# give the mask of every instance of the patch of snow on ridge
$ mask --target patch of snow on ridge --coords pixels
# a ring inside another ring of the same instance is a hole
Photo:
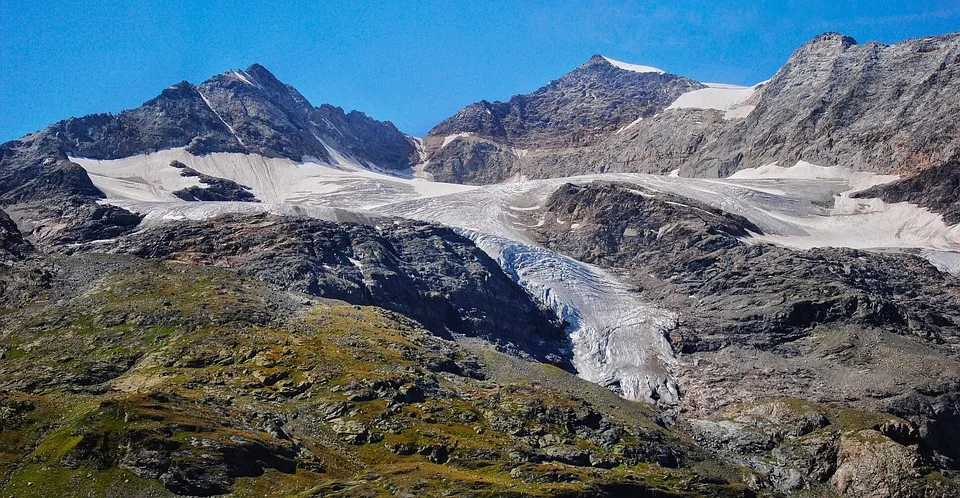
[[[460,133],[452,134],[445,137],[441,146],[441,148],[445,147],[454,141],[458,139],[472,136],[474,134],[471,132],[462,132]]]
[[[249,85],[257,88],[263,90],[263,86],[253,78],[249,74],[242,70],[238,70],[227,73]]]
[[[626,130],[631,128],[641,122],[644,118],[641,116],[627,125],[619,129],[615,134],[619,134]]]
[[[615,67],[625,70],[640,73],[650,73],[665,74],[665,71],[654,67],[627,63],[602,56],[606,61]]]
[[[752,111],[755,106],[742,105],[754,95],[760,85],[756,85],[752,87],[745,87],[734,85],[710,83],[706,83],[707,88],[692,91],[681,95],[666,109],[713,109],[726,112],[724,119],[734,119],[744,117]]]

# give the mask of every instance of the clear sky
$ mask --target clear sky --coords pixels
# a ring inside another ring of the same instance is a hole
[[[596,52],[626,62],[651,65],[702,81],[750,84],[769,78],[798,45],[825,31],[838,31],[864,42],[872,40],[891,43],[907,38],[960,31],[960,4],[956,0],[847,2],[842,0],[770,1],[631,1],[561,2],[537,1],[274,1],[0,0],[0,141],[14,139],[66,117],[134,108],[180,79],[198,83],[217,73],[258,62],[298,89],[315,105],[326,103],[363,111],[374,118],[393,121],[402,131],[419,136],[464,105],[481,99],[501,100],[533,90],[580,65]]]

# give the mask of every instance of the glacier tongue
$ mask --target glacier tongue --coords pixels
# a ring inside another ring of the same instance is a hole
[[[454,195],[394,203],[378,207],[380,213],[441,223],[459,228],[461,233],[470,238],[531,294],[547,305],[569,324],[572,360],[579,376],[589,381],[611,388],[627,399],[671,404],[679,402],[679,392],[671,372],[677,361],[665,333],[676,324],[676,315],[649,302],[609,272],[538,246],[526,239],[525,226],[515,217],[515,212],[538,209],[540,205],[564,180],[541,181],[498,185]]]
[[[634,292],[603,270],[558,254],[549,250],[493,235],[464,231],[478,246],[492,257],[531,294],[555,310],[559,317],[568,323],[572,348],[572,360],[579,376],[587,380],[613,389],[626,399],[675,404],[679,402],[678,388],[671,376],[671,368],[676,362],[672,348],[665,336],[665,331],[673,327],[676,321],[675,315],[645,302]]]

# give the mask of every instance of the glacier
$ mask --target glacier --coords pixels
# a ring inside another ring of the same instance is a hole
[[[948,227],[939,215],[914,205],[849,197],[851,192],[897,178],[854,172],[837,166],[823,167],[801,162],[788,168],[774,164],[741,172],[727,179],[699,179],[624,173],[591,175],[480,186],[446,184],[406,175],[395,176],[372,170],[340,153],[334,165],[307,158],[302,162],[227,152],[195,157],[183,149],[169,149],[116,160],[70,159],[85,168],[94,184],[108,196],[104,201],[145,215],[143,226],[183,219],[200,219],[230,212],[259,212],[373,224],[383,216],[402,217],[449,225],[471,239],[523,287],[568,323],[573,365],[581,378],[609,387],[627,399],[670,404],[678,402],[681,390],[672,374],[684,359],[675,354],[665,334],[676,325],[676,314],[642,297],[614,273],[540,247],[529,233],[529,214],[538,212],[551,194],[566,183],[584,184],[596,181],[617,181],[636,185],[646,191],[669,193],[748,218],[764,232],[746,240],[752,243],[772,243],[801,249],[828,246],[907,251],[920,254],[945,271],[960,271],[960,227]],[[168,164],[176,159],[201,173],[247,185],[262,203],[224,202],[184,202],[171,193],[197,181],[183,176]],[[541,216],[539,224],[556,222]]]

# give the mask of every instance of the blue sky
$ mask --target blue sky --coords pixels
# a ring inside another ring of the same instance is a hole
[[[596,53],[632,63],[651,65],[702,81],[750,84],[769,78],[797,46],[824,31],[838,31],[864,41],[892,43],[906,38],[960,31],[960,6],[955,0],[846,2],[841,0],[717,2],[677,1],[515,2],[395,1],[264,2],[244,1],[136,1],[0,0],[0,141],[17,138],[57,120],[98,112],[115,112],[137,106],[181,79],[198,83],[215,74],[259,62],[302,92],[314,105],[329,103],[394,122],[401,130],[418,136],[468,103],[482,99],[495,100],[530,91],[571,70]]]

